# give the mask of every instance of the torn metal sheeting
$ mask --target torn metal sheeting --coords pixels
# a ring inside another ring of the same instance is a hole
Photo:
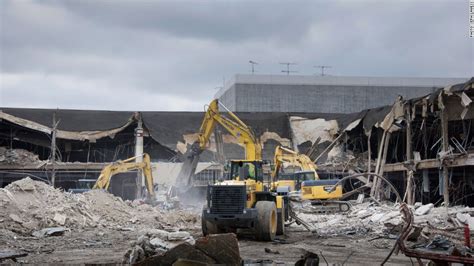
[[[57,132],[57,138],[76,140],[86,140],[93,141],[105,137],[112,137],[117,133],[123,130],[133,122],[132,113],[116,112],[109,112],[105,116],[99,111],[79,111],[67,110],[66,114],[62,114],[62,111],[58,111],[57,118],[59,122]],[[52,110],[43,110],[39,111],[35,109],[0,109],[0,118],[10,122],[30,129],[51,135],[53,128],[47,125],[51,125],[53,113]],[[52,118],[47,123],[45,118]],[[37,111],[38,115],[31,115]],[[110,118],[116,116],[114,120]],[[106,129],[107,125],[111,128]],[[22,115],[16,116],[12,114]],[[44,115],[44,117],[39,115]]]

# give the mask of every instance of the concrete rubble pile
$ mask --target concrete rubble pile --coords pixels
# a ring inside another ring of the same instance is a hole
[[[131,247],[125,254],[122,262],[126,264],[143,265],[171,265],[177,263],[181,263],[187,265],[212,265],[216,264],[223,265],[239,265],[241,260],[237,237],[233,233],[226,234],[214,235],[210,235],[206,237],[201,237],[195,240],[188,232],[169,232],[161,230],[150,230],[138,238],[138,240],[131,243]]]
[[[23,149],[9,149],[5,147],[0,147],[0,164],[9,165],[21,165],[19,166],[25,165],[41,166],[44,162],[39,159],[38,155]]]
[[[318,168],[321,170],[325,170],[329,172],[335,172],[343,170],[348,172],[349,174],[353,174],[363,172],[367,169],[368,161],[367,151],[356,155],[350,150],[344,150],[342,145],[337,145],[329,151],[327,160],[318,164]],[[371,160],[372,165],[375,165],[375,161]]]
[[[40,236],[49,232],[55,228],[62,227],[68,230],[81,230],[89,228],[105,228],[113,230],[132,231],[142,228],[173,228],[177,227],[192,228],[197,227],[198,216],[190,211],[182,210],[175,210],[168,212],[146,204],[142,204],[136,201],[132,202],[126,201],[100,190],[93,190],[80,194],[75,194],[64,192],[45,183],[27,178],[14,182],[0,190],[0,228],[14,232],[18,234]]]
[[[294,203],[294,207],[299,217],[310,224],[317,229],[319,235],[325,237],[341,235],[371,235],[375,237],[384,235],[388,237],[396,237],[399,233],[402,227],[402,217],[399,209],[399,205],[390,203],[379,205],[372,202],[365,202],[361,204],[355,204],[348,213],[340,213],[323,215],[309,212],[311,208],[304,203]],[[461,227],[469,223],[471,234],[474,233],[474,208],[461,206],[445,207],[436,207],[432,204],[422,205],[420,202],[411,207],[414,213],[414,220],[415,226],[422,228],[429,226],[438,228]]]

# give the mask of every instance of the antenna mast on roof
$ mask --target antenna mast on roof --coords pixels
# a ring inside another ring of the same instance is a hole
[[[278,64],[285,65],[286,65],[286,70],[283,70],[280,72],[287,73],[288,76],[291,73],[295,73],[298,71],[291,71],[290,69],[290,65],[297,65],[297,63],[286,62],[282,62]]]
[[[258,63],[254,61],[250,60],[249,59],[249,63],[251,64],[251,72],[253,75],[255,71],[254,66],[257,65],[258,65]]]
[[[319,75],[324,76],[326,75],[324,71],[326,68],[332,68],[332,66],[324,65],[320,65],[318,66],[313,66],[316,68],[320,68],[321,70],[321,74]]]

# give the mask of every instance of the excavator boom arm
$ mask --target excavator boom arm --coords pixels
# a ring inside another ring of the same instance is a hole
[[[179,174],[175,185],[178,187],[185,187],[190,185],[198,162],[200,153],[206,149],[212,134],[217,124],[221,125],[224,128],[232,135],[237,138],[237,142],[245,146],[245,159],[251,161],[262,160],[262,148],[260,143],[250,128],[233,113],[222,106],[227,112],[224,114],[220,112],[218,99],[215,99],[209,104],[200,128],[198,139],[192,146],[192,148],[185,153],[185,160]]]
[[[148,191],[150,197],[154,197],[155,193],[153,187],[154,186],[152,173],[150,156],[144,152],[142,162],[132,162],[137,158],[134,157],[121,161],[116,162],[104,167],[102,171],[93,188],[94,189],[103,189],[108,190],[112,176],[119,173],[123,173],[132,171],[137,170],[141,170],[145,178],[145,184]]]
[[[304,171],[310,171],[314,172],[316,178],[318,178],[316,171],[317,167],[312,161],[309,157],[303,154],[300,154],[290,149],[281,146],[277,146],[275,150],[274,158],[274,162],[275,166],[272,173],[272,177],[273,181],[274,181],[282,167],[283,163],[288,163],[288,164],[300,167]]]
[[[227,113],[228,117],[223,115],[219,110],[219,104],[217,99],[211,102],[207,110],[201,126],[198,140],[201,151],[205,149],[216,125],[219,124],[224,128],[232,135],[237,138],[238,142],[243,144],[245,146],[246,160],[261,160],[262,158],[261,152],[262,148],[259,142],[250,128],[233,113],[229,111]]]

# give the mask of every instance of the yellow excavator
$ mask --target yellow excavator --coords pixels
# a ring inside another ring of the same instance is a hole
[[[119,173],[123,173],[132,171],[137,170],[141,170],[145,178],[145,184],[148,192],[147,197],[150,200],[154,200],[155,196],[151,164],[150,156],[146,153],[139,156],[132,157],[122,161],[117,161],[110,164],[103,168],[101,172],[99,177],[93,187],[93,189],[101,189],[108,190],[111,180],[112,176]],[[135,162],[135,159],[139,157],[143,157],[142,162]]]
[[[337,201],[342,197],[343,193],[342,184],[333,189],[333,186],[340,180],[336,179],[328,179],[324,180],[320,179],[316,171],[317,167],[309,157],[303,154],[300,154],[288,148],[277,146],[274,156],[274,161],[275,167],[272,173],[272,190],[276,191],[280,194],[299,192],[301,200],[309,200],[313,206],[322,206],[321,211],[328,212],[339,211],[344,212],[349,210],[351,206],[347,201]],[[288,174],[282,174],[283,164],[299,168],[301,170]]]
[[[274,168],[272,172],[272,189],[282,192],[286,189],[290,192],[295,191],[299,191],[301,188],[301,183],[306,180],[317,180],[319,177],[316,171],[317,167],[308,156],[296,152],[288,148],[280,146],[277,146],[274,154]],[[289,168],[292,167],[299,169],[290,173],[283,173],[284,168]]]
[[[263,175],[262,146],[250,128],[233,113],[220,104],[217,100],[213,100],[208,107],[201,125],[197,142],[193,144],[193,148],[182,168],[189,168],[188,164],[192,164],[203,150],[207,148],[211,134],[217,124],[221,126],[237,139],[238,143],[245,145],[245,160],[230,160],[230,180],[222,180],[213,185],[209,185],[207,191],[207,203],[202,210],[202,229],[203,235],[231,232],[235,232],[240,228],[250,229],[254,231],[256,239],[260,241],[272,241],[276,235],[284,233],[284,222],[289,217],[287,197],[270,191],[264,184]],[[220,112],[219,106],[225,108],[227,112]],[[180,178],[187,179],[191,176],[180,175]],[[190,184],[190,180],[185,180],[184,184]],[[184,172],[189,173],[186,169]]]

